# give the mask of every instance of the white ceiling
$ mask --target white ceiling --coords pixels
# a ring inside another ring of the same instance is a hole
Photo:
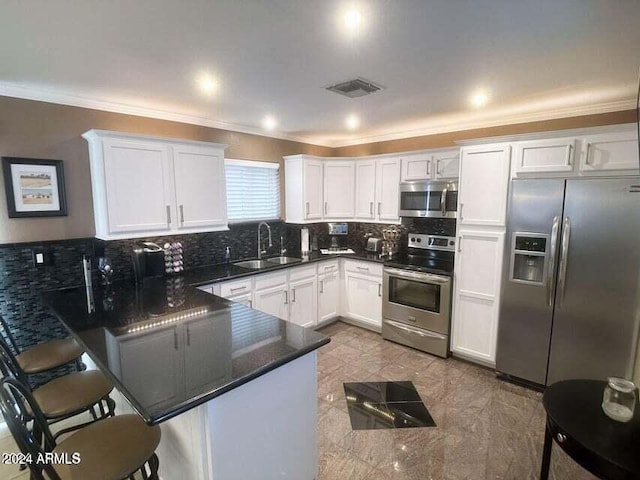
[[[640,52],[640,1],[636,0],[201,0],[2,0],[0,7],[0,94],[154,116],[335,146],[510,123],[626,109],[634,107]],[[325,91],[324,86],[360,75],[385,86],[385,90],[366,97],[351,99]],[[339,16],[348,6],[356,6],[364,17],[358,34],[347,35]],[[219,92],[208,98],[197,88],[196,77],[206,71],[219,79]],[[469,96],[480,87],[490,91],[491,102],[481,110],[469,106]],[[272,134],[260,129],[261,119],[268,113],[279,119],[278,131]],[[355,133],[344,128],[344,118],[353,112],[361,118],[361,127]]]

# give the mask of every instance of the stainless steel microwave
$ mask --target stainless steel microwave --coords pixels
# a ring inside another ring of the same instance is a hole
[[[457,218],[458,190],[458,183],[447,181],[423,181],[419,182],[405,182],[400,184],[400,217],[406,217],[450,218]]]

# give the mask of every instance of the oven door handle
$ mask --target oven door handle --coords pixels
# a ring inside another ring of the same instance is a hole
[[[384,273],[398,277],[408,279],[415,280],[422,283],[447,284],[451,282],[451,279],[448,277],[437,275],[430,274],[426,273],[415,273],[393,268],[385,268]]]
[[[402,324],[402,323],[391,320],[384,319],[384,322],[392,326],[405,331],[409,333],[416,334],[423,337],[428,337],[437,339],[446,341],[447,337],[442,335],[431,332],[426,331]]]
[[[441,196],[441,212],[442,216],[446,216],[447,213],[446,208],[446,200],[448,192],[448,190],[445,186],[442,191]]]

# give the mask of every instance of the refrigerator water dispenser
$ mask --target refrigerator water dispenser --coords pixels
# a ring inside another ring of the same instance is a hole
[[[541,286],[545,284],[545,276],[547,256],[547,248],[549,236],[545,234],[535,234],[517,232],[513,234],[512,248],[510,281],[518,282]]]

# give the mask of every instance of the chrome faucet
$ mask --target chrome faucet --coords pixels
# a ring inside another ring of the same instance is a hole
[[[263,225],[267,227],[268,233],[268,248],[273,246],[272,242],[271,229],[269,225],[263,221],[258,224],[257,240],[258,244],[257,245],[257,259],[261,259],[262,255],[267,253],[267,250],[262,251],[261,234],[261,228]]]

